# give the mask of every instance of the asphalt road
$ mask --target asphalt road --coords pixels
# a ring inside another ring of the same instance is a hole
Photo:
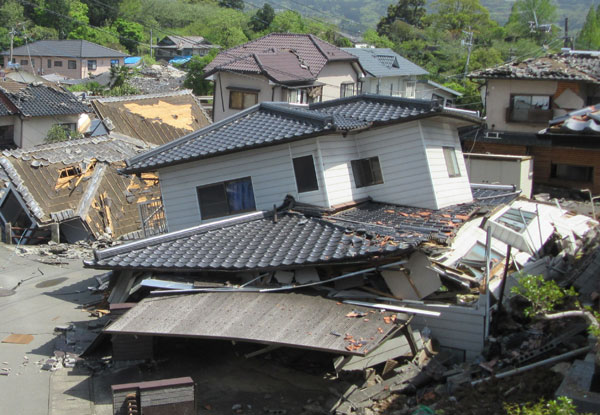
[[[9,369],[9,375],[0,375],[0,414],[50,414],[50,406],[62,405],[60,399],[69,399],[68,395],[53,401],[50,395],[50,380],[51,372],[41,370],[40,364],[54,354],[56,334],[54,332],[54,327],[75,322],[86,322],[93,319],[78,307],[82,304],[89,303],[100,297],[91,294],[87,287],[96,285],[93,275],[100,274],[95,270],[83,269],[82,260],[69,260],[69,264],[49,265],[36,261],[37,256],[22,257],[17,254],[14,246],[0,244],[0,342],[12,333],[33,335],[33,340],[27,344],[0,343],[0,369],[5,368]]]

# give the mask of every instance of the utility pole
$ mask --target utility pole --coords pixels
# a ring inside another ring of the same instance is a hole
[[[467,40],[462,39],[462,45],[468,47],[468,52],[467,59],[465,67],[464,76],[462,77],[466,77],[468,73],[468,69],[470,61],[470,59],[473,43],[473,32],[471,31],[463,31],[463,35],[464,33],[467,37]]]
[[[15,28],[14,26],[9,33],[10,35],[10,61],[9,61],[12,65],[13,59],[13,50],[14,36],[18,33]]]

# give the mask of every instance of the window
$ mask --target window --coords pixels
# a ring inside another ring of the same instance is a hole
[[[77,68],[76,61],[74,60],[68,60],[68,69],[75,69]]]
[[[341,98],[353,96],[354,94],[354,83],[344,83],[340,85],[340,96]]]
[[[444,103],[444,97],[434,93],[432,93],[432,95],[431,100],[434,101],[438,102],[441,105],[445,104]]]
[[[461,176],[456,155],[455,147],[443,147],[443,152],[448,173],[449,177],[457,177]]]
[[[292,159],[298,192],[300,193],[318,190],[318,183],[312,154],[307,156],[300,157]]]
[[[406,97],[410,98],[414,98],[416,94],[416,81],[407,81],[406,83],[406,87],[405,94],[406,92]]]
[[[0,148],[4,146],[10,146],[14,144],[14,126],[12,125],[9,125],[5,126],[0,126]]]
[[[308,104],[308,94],[306,90],[304,89],[293,89],[288,91],[288,103],[303,104]]]
[[[95,60],[88,60],[87,62],[87,66],[88,70],[92,71],[97,69],[97,61]]]
[[[53,60],[49,59],[47,61],[47,68],[52,68],[52,61]]]
[[[230,91],[229,109],[245,109],[250,107],[258,103],[258,91],[250,91],[236,90]]]
[[[28,60],[24,59],[21,59],[20,61],[20,65],[23,66],[29,65],[28,64]]]
[[[496,221],[520,233],[524,231],[527,226],[531,223],[536,216],[536,213],[510,208],[506,212],[496,219]]]
[[[110,62],[110,66],[112,67],[116,66],[119,66],[119,59],[111,59]]]
[[[593,167],[589,166],[583,166],[563,164],[559,164],[551,163],[551,178],[552,178],[570,181],[587,182],[591,182],[593,177]]]
[[[239,179],[198,187],[197,191],[201,214],[201,219],[210,219],[255,210],[255,203],[252,184],[250,176],[245,178]]]
[[[545,123],[551,119],[553,114],[550,108],[550,96],[532,95],[513,95],[511,98],[511,104],[508,115],[508,121],[519,122]]]
[[[61,67],[63,66],[63,62],[61,61],[54,61],[54,67]]]
[[[382,173],[378,157],[365,158],[367,159],[352,160],[351,163],[355,184],[357,188],[379,184],[383,183]]]

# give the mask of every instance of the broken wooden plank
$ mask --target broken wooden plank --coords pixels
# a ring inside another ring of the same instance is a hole
[[[409,342],[405,336],[401,336],[396,338],[384,341],[377,349],[370,352],[365,356],[352,356],[349,360],[342,355],[334,360],[334,365],[336,372],[345,371],[362,370],[401,356],[409,356],[412,354]]]
[[[250,358],[261,355],[261,354],[268,353],[281,347],[282,346],[276,345],[270,345],[261,349],[244,355],[245,358]]]

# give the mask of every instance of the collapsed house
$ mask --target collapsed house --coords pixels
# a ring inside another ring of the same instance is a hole
[[[22,244],[40,243],[51,238],[71,243],[81,240],[95,239],[105,235],[114,238],[129,236],[152,235],[161,231],[164,225],[158,180],[155,174],[149,173],[140,176],[121,174],[118,170],[125,166],[125,160],[151,147],[143,141],[112,133],[110,135],[74,140],[3,152],[0,158],[0,170],[7,187],[0,201],[0,222],[6,242]]]
[[[101,122],[90,129],[90,135],[101,134],[111,131],[142,140],[150,144],[161,145],[209,125],[212,121],[190,90],[182,90],[162,93],[117,97],[98,98],[91,100],[91,105]]]
[[[104,330],[113,337],[113,358],[151,357],[153,340],[162,337],[221,339],[326,351],[340,356],[335,362],[336,370],[359,370],[403,355],[414,356],[422,337],[435,337],[441,346],[464,360],[481,355],[489,330],[496,283],[502,277],[505,247],[515,246],[510,258],[523,270],[556,240],[577,245],[595,224],[590,218],[572,215],[558,206],[519,200],[520,191],[511,186],[469,184],[456,128],[481,121],[474,114],[442,107],[434,102],[365,95],[301,107],[267,102],[129,160],[124,172],[140,174],[159,171],[169,233],[94,252],[85,266],[112,271],[109,301],[113,306],[132,301],[140,301]]]

